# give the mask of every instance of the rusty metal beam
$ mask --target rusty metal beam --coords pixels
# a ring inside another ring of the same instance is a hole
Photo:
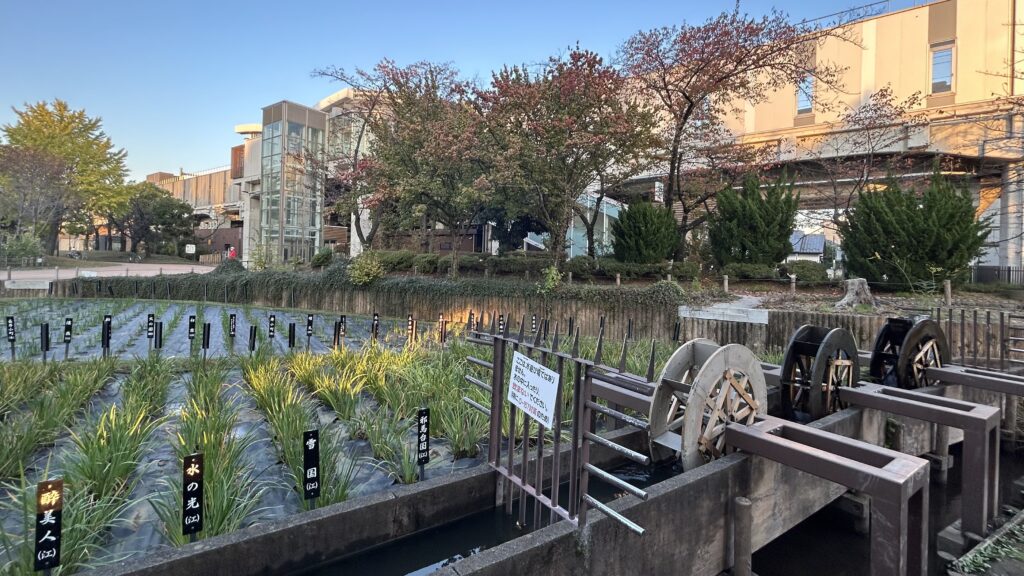
[[[996,407],[956,400],[917,391],[901,389],[873,384],[863,384],[855,388],[841,387],[839,393],[841,402],[964,430],[962,477],[962,531],[983,536],[987,534],[988,519],[998,513],[998,467],[1000,410]]]
[[[871,575],[923,576],[927,574],[928,546],[928,485],[929,465],[926,460],[863,442],[772,417],[762,417],[752,426],[729,423],[725,432],[725,441],[731,446],[863,492],[872,498],[871,515]]]
[[[957,384],[1004,394],[1019,396],[1024,396],[1024,377],[1011,374],[961,366],[949,365],[941,367],[926,367],[926,376],[929,380],[934,379],[946,384]]]

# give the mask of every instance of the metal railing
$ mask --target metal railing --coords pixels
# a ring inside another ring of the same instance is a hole
[[[469,342],[491,347],[492,360],[470,357],[466,360],[478,369],[491,372],[490,384],[470,373],[465,376],[466,381],[478,387],[490,396],[490,406],[486,407],[468,397],[462,398],[466,403],[488,417],[490,422],[488,463],[499,475],[498,494],[507,514],[512,515],[512,500],[519,499],[518,518],[520,526],[526,526],[529,501],[533,501],[533,526],[539,527],[544,520],[542,510],[548,509],[548,522],[564,519],[581,528],[585,525],[588,508],[596,508],[640,535],[644,529],[589,494],[589,479],[594,476],[620,490],[646,501],[648,493],[591,464],[591,447],[595,444],[635,462],[648,465],[651,458],[597,434],[594,412],[647,429],[647,422],[598,403],[594,383],[595,379],[621,379],[647,383],[646,379],[600,364],[601,336],[594,361],[580,357],[579,330],[562,336],[557,322],[550,334],[547,320],[532,328],[532,340],[526,336],[526,317],[521,320],[517,335],[510,335],[503,315],[492,314],[489,330],[483,331],[471,318]],[[508,352],[522,355],[557,373],[557,387],[551,431],[506,399],[509,384]],[[566,505],[561,504],[563,441],[569,444],[568,496]],[[545,488],[545,449],[549,432],[551,441],[550,486]],[[562,348],[571,337],[572,344],[568,352]],[[567,403],[562,395],[567,392],[572,395]],[[568,438],[564,429],[568,423]]]

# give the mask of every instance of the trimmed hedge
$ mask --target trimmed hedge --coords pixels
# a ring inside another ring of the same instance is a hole
[[[781,265],[781,273],[787,276],[791,274],[795,275],[800,282],[828,282],[828,277],[826,265],[817,262],[809,261],[793,261]]]
[[[583,281],[587,281],[597,278],[613,280],[617,272],[623,280],[647,278],[648,279],[662,279],[668,274],[672,274],[674,280],[685,281],[699,276],[699,266],[692,262],[676,262],[670,267],[668,262],[653,264],[641,264],[621,262],[612,258],[599,258],[595,260],[585,256],[578,256],[566,261],[565,272],[572,272],[574,278]]]
[[[322,296],[325,292],[360,290],[379,292],[413,292],[421,294],[442,296],[515,297],[535,298],[539,296],[536,283],[513,279],[471,278],[454,279],[419,276],[394,276],[378,279],[366,286],[356,286],[348,278],[347,262],[339,262],[318,273],[283,271],[227,271],[219,269],[204,275],[190,274],[143,278],[121,277],[68,281],[80,283],[82,296],[139,297],[167,298],[177,300],[204,300],[249,303],[257,296],[270,300],[281,300],[289,296],[297,298]],[[662,281],[648,286],[605,286],[586,284],[562,284],[542,296],[546,299],[571,300],[608,305],[676,306],[684,302],[687,295],[677,283]]]
[[[776,267],[759,264],[743,263],[734,262],[724,266],[721,274],[729,276],[730,279],[743,280],[773,280],[779,277]]]
[[[538,252],[536,253],[517,253],[503,256],[475,253],[460,254],[458,258],[459,271],[496,274],[507,274],[522,275],[528,272],[532,275],[538,275],[551,264],[548,253]],[[447,274],[451,267],[453,256],[427,253],[418,253],[406,250],[391,251],[385,250],[374,250],[376,255],[387,273],[417,271],[422,274]]]

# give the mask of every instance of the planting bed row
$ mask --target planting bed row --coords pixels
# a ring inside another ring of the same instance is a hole
[[[32,573],[36,519],[36,482],[61,477],[65,485],[60,573],[70,573],[189,542],[182,532],[182,461],[190,453],[202,452],[205,463],[202,540],[252,525],[422,479],[417,461],[414,417],[421,406],[431,410],[430,459],[422,474],[433,478],[481,463],[487,431],[487,419],[463,401],[464,396],[486,405],[483,391],[465,382],[466,373],[488,380],[465,356],[489,357],[488,351],[463,340],[460,326],[449,326],[450,337],[442,344],[436,324],[422,326],[413,342],[408,341],[405,320],[380,320],[377,339],[372,337],[372,318],[347,318],[344,346],[333,347],[334,318],[315,314],[307,351],[306,312],[184,302],[37,299],[4,301],[1,315],[15,317],[15,361],[0,362],[0,574]],[[304,500],[303,432],[316,429],[320,439],[320,497]],[[152,352],[147,334],[147,314],[163,324],[163,349]],[[53,346],[44,365],[38,325],[50,324]],[[640,347],[628,357],[632,372],[645,372],[648,352]],[[111,316],[109,357],[102,359],[101,338],[104,315]],[[60,330],[66,317],[74,319],[73,336],[65,354]],[[205,322],[210,324],[210,347],[203,359],[201,331]],[[288,349],[288,324],[296,323],[296,348]],[[248,350],[249,325],[258,327],[255,351]],[[196,339],[188,339],[188,316],[196,316]],[[236,339],[228,336],[230,314],[235,314]],[[269,338],[269,315],[276,319],[276,338]],[[594,350],[593,340],[580,343],[582,353]],[[659,364],[670,349],[658,348]]]

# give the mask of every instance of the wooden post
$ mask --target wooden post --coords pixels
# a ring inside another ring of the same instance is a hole
[[[729,276],[727,275],[723,275],[723,291],[727,293],[729,292]]]
[[[943,283],[945,298],[945,304],[948,308],[952,306],[952,300],[951,281],[947,278]]]
[[[790,278],[790,293],[795,295],[796,291],[796,281],[797,279],[795,275],[791,275]]]
[[[737,576],[752,576],[752,543],[751,539],[752,525],[752,502],[744,497],[735,497],[734,502],[733,547],[734,555],[732,575]]]
[[[616,287],[617,285],[618,287],[621,283],[621,278],[620,273],[616,273],[615,276]]]

